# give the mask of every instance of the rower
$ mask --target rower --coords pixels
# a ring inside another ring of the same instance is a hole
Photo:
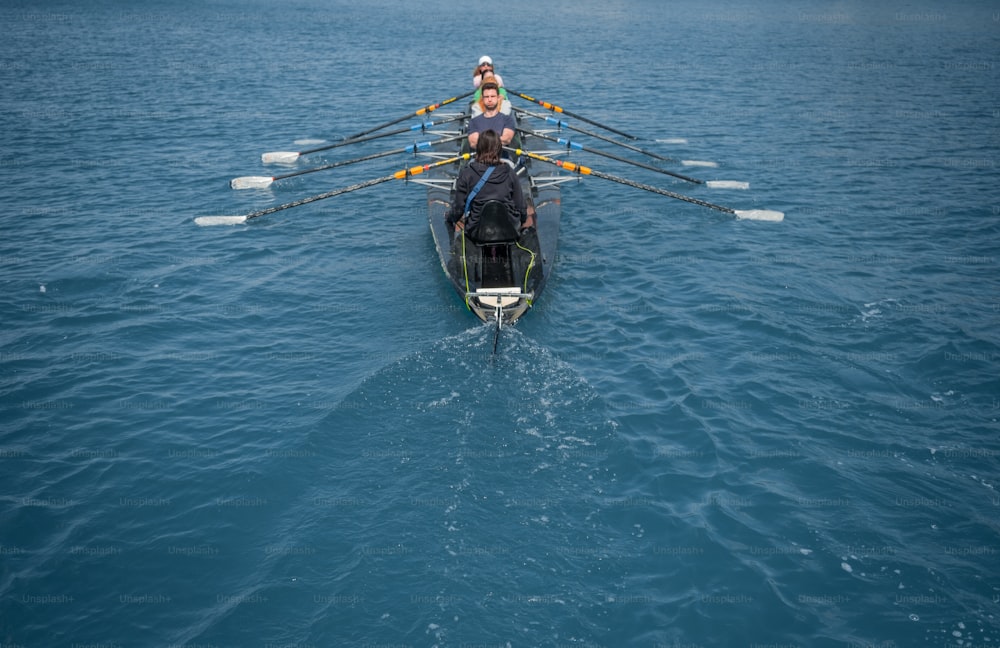
[[[467,234],[476,239],[481,216],[486,205],[493,203],[501,206],[503,218],[510,220],[506,224],[516,240],[518,229],[534,226],[535,206],[526,202],[520,181],[512,167],[501,161],[502,147],[499,135],[491,129],[487,129],[477,138],[476,159],[460,171],[454,186],[453,202],[445,218],[446,222],[453,226],[456,232],[468,226]]]
[[[493,75],[492,72],[487,72],[482,75],[483,82],[478,88],[473,96],[473,101],[470,107],[471,115],[475,116],[484,112],[484,105],[482,99],[483,86],[492,82],[494,82],[497,86],[500,97],[500,112],[511,115],[512,105],[502,81],[498,75]]]
[[[516,122],[511,115],[500,111],[500,88],[496,82],[488,79],[481,85],[483,113],[470,118],[468,130],[469,147],[476,148],[480,133],[490,129],[499,134],[503,146],[508,146],[514,138],[516,130]]]
[[[495,74],[493,62],[490,56],[484,54],[480,59],[473,71],[473,86],[478,89],[482,82],[487,75],[494,75],[499,85],[503,86],[503,82],[499,74]]]

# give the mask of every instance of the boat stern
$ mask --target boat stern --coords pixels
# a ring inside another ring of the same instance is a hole
[[[499,287],[497,288],[479,288],[475,291],[466,293],[465,300],[470,310],[480,319],[485,322],[497,322],[498,327],[515,322],[531,308],[534,294],[523,292],[519,287]]]

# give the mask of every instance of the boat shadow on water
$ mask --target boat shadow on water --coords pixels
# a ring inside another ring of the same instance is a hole
[[[608,631],[604,602],[625,587],[608,558],[630,554],[631,528],[601,514],[617,489],[616,467],[626,450],[603,402],[590,385],[569,366],[514,328],[504,331],[505,354],[489,363],[493,327],[484,324],[433,343],[429,348],[401,358],[370,375],[313,428],[305,449],[313,474],[292,527],[301,544],[317,550],[309,555],[276,556],[275,573],[312,575],[306,585],[321,608],[307,638],[318,643],[329,638],[418,643],[429,635],[449,646],[490,637],[534,643],[542,630],[512,620],[545,609],[545,633],[599,636]]]

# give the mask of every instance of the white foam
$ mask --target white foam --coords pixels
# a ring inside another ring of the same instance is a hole
[[[717,163],[709,161],[689,160],[682,160],[682,165],[686,166],[707,167],[718,167]]]
[[[236,225],[245,223],[247,219],[246,216],[202,216],[194,219],[196,224],[200,226],[231,225]]]
[[[230,183],[232,189],[249,189],[266,188],[270,186],[274,179],[272,177],[258,176],[247,176],[233,179]]]
[[[737,219],[766,221],[775,222],[781,222],[784,218],[783,212],[768,210],[736,210],[736,215]]]
[[[307,138],[296,140],[294,143],[299,146],[314,146],[327,143],[325,139],[311,139]]]
[[[744,190],[749,189],[749,182],[737,181],[711,180],[706,182],[706,185],[710,188],[718,188],[737,189]]]
[[[882,305],[893,306],[899,302],[893,298],[887,298],[875,302],[865,303],[861,315],[861,319],[863,322],[867,322],[872,319],[879,318],[884,314],[881,308]]]
[[[658,139],[654,140],[658,143],[671,144],[688,144],[688,140],[681,138],[668,138],[664,139]]]
[[[277,151],[279,152],[269,152],[262,154],[261,159],[263,163],[268,164],[274,163],[287,164],[295,163],[299,156],[298,152]]]

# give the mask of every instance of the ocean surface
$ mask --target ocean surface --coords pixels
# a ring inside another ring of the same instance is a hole
[[[0,501],[0,648],[628,647],[995,647],[1000,639],[1000,7],[987,1],[518,0],[459,4],[444,0],[9,1],[0,6]],[[331,142],[470,90],[471,68],[481,54],[491,54],[508,87],[633,134],[642,149],[703,165],[658,162],[608,142],[573,133],[586,146],[696,177],[749,182],[748,190],[707,188],[586,152],[569,156],[597,170],[733,208],[782,210],[784,222],[751,221],[593,176],[564,186],[559,252],[551,281],[532,313],[501,333],[497,357],[491,355],[493,331],[466,311],[442,273],[429,233],[424,188],[397,180],[227,227],[198,227],[197,216],[243,214],[382,176],[418,162],[402,154],[275,182],[269,189],[231,190],[230,178],[300,169],[406,146],[424,135],[399,135],[317,154],[287,167],[264,167],[259,154]]]

